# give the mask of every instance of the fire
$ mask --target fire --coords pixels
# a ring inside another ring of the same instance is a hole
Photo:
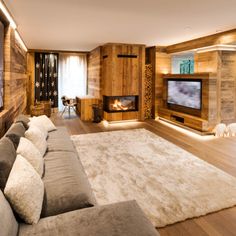
[[[123,105],[119,99],[115,99],[114,103],[112,105],[113,109],[116,110],[128,110],[128,107]]]

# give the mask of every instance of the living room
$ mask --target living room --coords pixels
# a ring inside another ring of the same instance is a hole
[[[236,127],[236,36],[234,11],[236,4],[232,1],[205,1],[191,2],[184,0],[174,3],[170,1],[87,1],[77,0],[59,1],[0,0],[0,203],[0,235],[6,236],[43,235],[119,236],[190,235],[236,235],[235,217],[236,213],[235,145]]]

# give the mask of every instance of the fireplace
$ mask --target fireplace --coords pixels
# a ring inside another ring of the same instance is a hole
[[[104,103],[103,107],[104,111],[109,112],[107,113],[121,112],[125,112],[138,111],[138,96],[103,96],[103,103]]]

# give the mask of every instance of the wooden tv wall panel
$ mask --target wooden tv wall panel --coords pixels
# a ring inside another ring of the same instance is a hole
[[[217,122],[218,112],[217,89],[216,78],[214,74],[208,73],[198,73],[194,74],[173,74],[163,75],[163,98],[162,96],[163,107],[158,107],[158,116],[179,124],[185,125],[186,126],[200,131],[205,132],[211,131],[214,126],[215,126]],[[189,112],[185,112],[184,108],[180,111],[175,111],[171,109],[168,109],[167,100],[167,79],[193,79],[202,80],[202,107],[201,111],[197,112],[194,114],[189,114]]]

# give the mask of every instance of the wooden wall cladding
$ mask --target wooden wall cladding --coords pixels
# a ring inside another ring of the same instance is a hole
[[[28,77],[27,90],[27,113],[30,114],[30,107],[34,105],[35,97],[35,53],[33,52],[31,52],[27,54],[27,73]]]
[[[1,128],[1,134],[5,132],[9,127],[17,115],[25,112],[27,103],[26,93],[27,79],[27,74],[26,69],[27,71],[26,52],[22,48],[16,39],[14,30],[10,26],[5,29],[4,50],[4,111],[0,113],[1,125],[0,130]]]
[[[114,121],[131,120],[138,120],[139,118],[139,112],[124,112],[110,113],[104,112],[104,119],[110,122],[110,121]]]
[[[215,73],[217,74],[219,69],[219,65],[221,58],[221,53],[218,51],[210,51],[212,52],[199,53],[195,53],[194,58],[194,72],[197,73]]]
[[[144,117],[144,92],[145,62],[145,45],[116,44],[110,43],[103,46],[102,51],[102,94],[108,96],[118,96],[139,95],[139,107],[138,118],[143,121]],[[133,112],[131,112],[122,114],[116,113],[108,116],[113,120],[126,119],[133,119],[133,115],[128,116]]]
[[[103,91],[104,95],[111,96],[136,95],[140,94],[139,93],[139,84],[142,71],[142,68],[140,68],[140,60],[142,60],[142,47],[138,46],[130,45],[126,45],[108,44],[103,47],[103,57],[108,56],[103,59],[103,67],[102,74],[104,84]],[[138,57],[121,57],[118,55],[135,55]]]
[[[167,74],[171,72],[171,56],[161,49],[160,48],[158,49],[157,47],[155,56],[156,55],[155,59],[156,63],[155,80],[155,116],[158,116],[158,108],[163,107],[163,99],[162,101],[164,91],[163,88],[163,74]]]
[[[102,47],[97,47],[88,54],[88,72],[87,70],[88,80],[87,82],[88,86],[88,95],[101,99],[102,97],[102,91],[101,93],[102,85],[102,64],[101,53]]]
[[[216,95],[211,93],[215,90],[210,88],[210,94],[211,98],[209,101],[211,104],[217,102],[214,112],[212,109],[211,112],[210,117],[214,116],[217,117],[218,122],[222,122],[227,123],[236,122],[236,52],[224,51],[215,51],[211,52],[200,53],[195,55],[195,72],[203,72],[205,71],[213,73],[216,80],[216,84],[213,84],[213,81],[210,81],[212,87],[216,87]]]
[[[222,51],[221,54],[221,66],[220,75],[221,79],[220,84],[220,104],[221,108],[220,110],[221,120],[226,123],[231,122],[235,122],[236,120],[236,52]]]

